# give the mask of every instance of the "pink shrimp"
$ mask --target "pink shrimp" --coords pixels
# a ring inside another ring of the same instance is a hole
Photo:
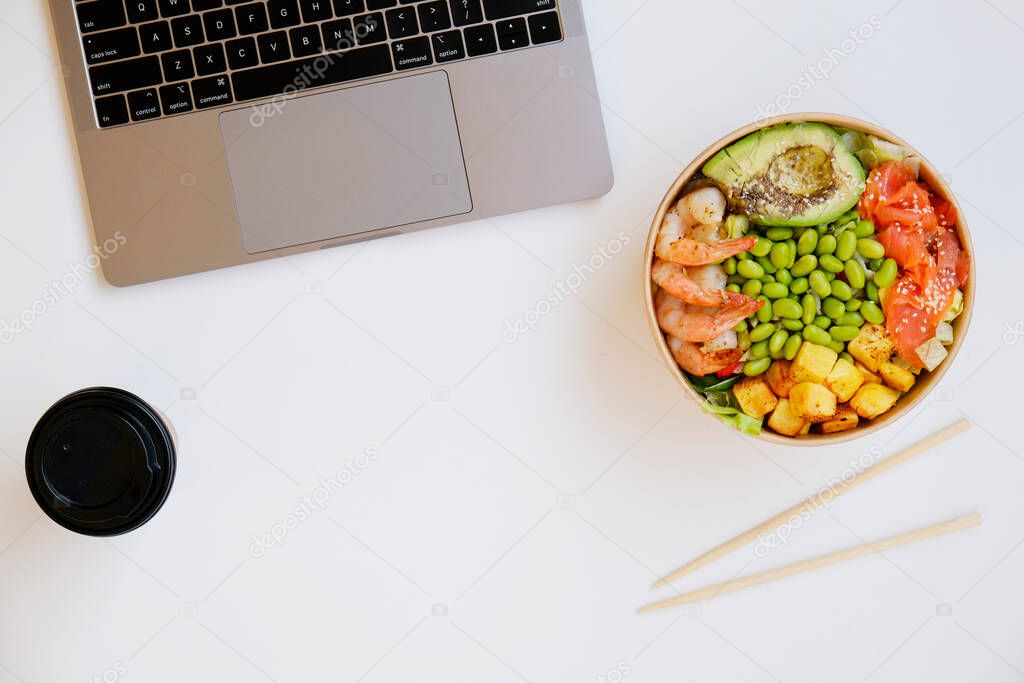
[[[714,289],[703,287],[693,280],[686,268],[679,264],[656,258],[652,270],[652,278],[655,283],[670,294],[686,303],[705,307],[742,306],[750,303],[752,299],[745,295],[721,289]]]
[[[718,372],[730,367],[739,361],[744,352],[738,348],[730,349],[723,349],[712,352],[704,352],[699,345],[668,335],[667,340],[671,351],[677,363],[686,371],[697,376],[703,376]]]
[[[699,343],[712,341],[733,328],[741,321],[755,313],[763,307],[765,301],[750,299],[744,303],[725,306],[713,313],[687,311],[687,304],[663,290],[659,290],[655,298],[655,309],[659,325],[663,331],[684,341]]]
[[[716,241],[697,239],[695,228],[699,226],[717,226],[724,218],[726,203],[724,195],[717,188],[710,187],[690,192],[666,215],[654,250],[659,258],[686,266],[697,266],[720,262],[727,258],[749,250],[756,244],[756,238],[749,237]]]

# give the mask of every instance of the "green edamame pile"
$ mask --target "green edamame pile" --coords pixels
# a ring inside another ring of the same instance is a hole
[[[884,246],[874,238],[875,226],[852,210],[833,223],[812,228],[797,228],[752,226],[749,234],[757,237],[757,244],[747,252],[726,260],[723,265],[728,276],[727,289],[765,301],[764,308],[736,327],[741,348],[749,353],[750,360],[744,365],[744,373],[752,377],[766,372],[774,360],[795,358],[804,340],[832,349],[852,362],[845,345],[856,338],[863,324],[884,324],[885,318],[879,299],[879,290],[891,286],[897,278],[898,268],[894,260],[886,257]]]

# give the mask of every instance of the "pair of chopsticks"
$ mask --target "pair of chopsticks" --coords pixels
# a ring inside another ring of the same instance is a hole
[[[824,489],[771,518],[707,552],[661,578],[654,584],[655,588],[666,585],[730,554],[754,541],[762,534],[773,532],[795,516],[809,513],[822,508],[841,495],[881,475],[966,431],[971,426],[967,420],[961,420],[914,444],[895,455],[879,462],[829,488]],[[982,523],[982,515],[975,513],[928,527],[842,550],[756,574],[709,586],[641,607],[640,612],[652,611],[672,606],[697,602],[724,593],[737,591],[838,563],[978,526]]]

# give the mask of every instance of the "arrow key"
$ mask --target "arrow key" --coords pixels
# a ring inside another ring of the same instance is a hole
[[[557,12],[550,12],[534,15],[529,17],[529,31],[533,44],[539,44],[560,41],[562,36]]]

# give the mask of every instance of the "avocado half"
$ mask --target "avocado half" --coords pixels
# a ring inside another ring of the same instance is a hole
[[[840,134],[828,125],[817,123],[781,124],[757,131],[724,149],[708,161],[702,169],[704,175],[721,185],[728,195],[733,209],[746,215],[756,223],[768,226],[797,227],[816,226],[832,222],[854,207],[866,188],[866,171],[857,158],[844,143]]]

